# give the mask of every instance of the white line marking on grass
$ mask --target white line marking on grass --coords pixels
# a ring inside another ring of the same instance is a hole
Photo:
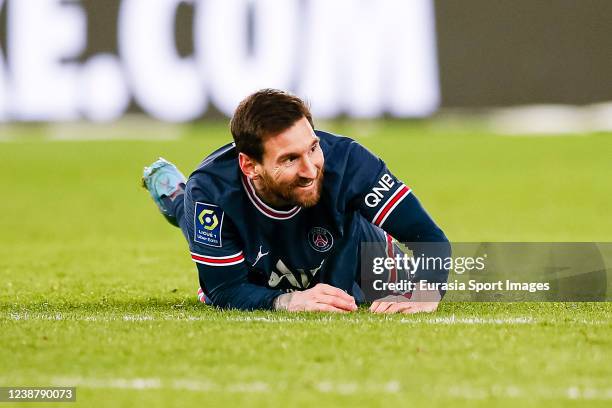
[[[226,387],[227,392],[238,393],[243,393],[264,392],[268,392],[270,387],[269,388],[269,384],[263,382],[257,381],[258,382],[246,383],[235,383]]]
[[[153,316],[145,315],[124,315],[123,318],[124,321],[151,321],[156,320]]]
[[[386,383],[378,384],[367,383],[363,384],[352,382],[346,382],[336,383],[332,381],[323,381],[316,384],[315,387],[320,393],[332,393],[346,395],[361,393],[398,393],[401,389],[401,384],[397,381],[390,381]]]
[[[276,317],[270,318],[266,317],[234,316],[225,316],[221,315],[213,317],[209,316],[196,316],[166,315],[156,316],[143,314],[107,315],[102,314],[90,316],[64,315],[60,313],[51,314],[49,313],[12,312],[8,314],[8,318],[15,321],[26,320],[34,321],[39,320],[57,320],[80,321],[97,322],[120,321],[130,322],[153,321],[218,321],[243,322],[259,322],[272,323],[295,322],[318,321],[331,321],[331,317],[323,317],[315,319],[308,319],[301,317],[290,318],[280,317]]]
[[[458,318],[454,315],[447,317],[436,317],[429,319],[410,319],[406,318],[399,320],[403,323],[428,324],[450,324],[448,325],[457,324],[535,324],[539,322],[531,317],[520,317],[498,318],[480,318],[476,317]]]
[[[132,378],[98,378],[76,377],[54,377],[49,382],[55,386],[71,386],[96,389],[117,389],[143,391],[154,389],[166,389],[201,392],[244,393],[265,393],[291,390],[291,386],[285,382],[276,382],[270,383],[261,381],[221,383],[208,380],[188,379]],[[495,398],[509,399],[524,398],[586,400],[612,400],[612,388],[584,387],[571,386],[567,388],[536,385],[526,387],[510,384],[496,384],[489,386],[474,386],[468,383],[451,385],[446,387],[436,387],[435,392],[437,396],[469,400]],[[349,395],[358,394],[394,394],[403,391],[400,381],[395,380],[379,383],[353,381],[348,382],[324,380],[313,385],[314,391],[329,394]],[[434,391],[428,387],[413,388],[407,387],[408,392],[419,394],[430,394]]]
[[[595,399],[612,400],[612,389],[602,390],[591,388],[586,388],[582,389],[578,387],[570,387],[566,390],[568,399]]]
[[[518,398],[562,399],[581,400],[612,400],[612,388],[577,387],[573,386],[568,388],[558,387],[535,386],[528,388],[512,385],[495,384],[489,387],[477,387],[466,384],[450,386],[446,391],[439,392],[443,395],[445,394],[453,398],[467,399],[469,400],[493,398],[503,398],[507,399]]]
[[[163,380],[159,378],[120,378],[110,379],[74,377],[55,377],[50,382],[57,386],[71,386],[98,389],[125,389],[134,390],[163,389],[182,390],[204,392],[249,393],[265,393],[284,390],[288,389],[288,385],[284,383],[269,383],[261,381],[245,382],[233,382],[224,384],[206,380],[185,379]],[[399,381],[390,381],[386,383],[368,383],[323,381],[314,385],[315,390],[320,392],[346,395],[360,393],[397,393],[401,389]]]
[[[53,321],[62,321],[111,322],[111,321],[136,322],[152,321],[159,322],[167,321],[200,322],[218,322],[223,321],[232,322],[273,323],[321,323],[336,322],[360,324],[366,322],[395,323],[429,325],[470,325],[539,324],[544,322],[564,324],[611,325],[612,321],[579,319],[570,320],[536,319],[530,316],[520,316],[500,318],[492,317],[466,317],[425,315],[421,314],[403,317],[399,319],[391,315],[368,315],[364,314],[343,316],[329,315],[311,316],[307,317],[298,315],[289,317],[283,316],[226,316],[221,313],[214,315],[209,314],[204,316],[180,314],[161,314],[157,315],[145,314],[102,314],[85,316],[68,313],[11,312],[0,314],[0,318],[18,321],[36,321],[40,320]]]
[[[34,313],[34,314],[26,312],[22,313],[17,313],[13,312],[9,314],[9,318],[16,321],[23,320],[62,320],[63,318],[61,313],[50,314],[46,314]],[[86,321],[86,318],[81,319]]]

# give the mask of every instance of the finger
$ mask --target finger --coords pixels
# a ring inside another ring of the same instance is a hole
[[[328,304],[324,303],[314,303],[311,308],[310,308],[306,310],[313,311],[327,312],[342,313],[348,313],[349,311],[344,309],[338,308]]]
[[[332,306],[348,310],[353,310],[356,308],[356,304],[354,302],[348,301],[343,298],[337,296],[322,294],[317,294],[314,296],[314,300],[319,303],[322,303],[332,305]]]
[[[345,300],[354,302],[354,298],[350,295],[342,290],[333,286],[326,284],[318,284],[314,287],[318,287],[322,294],[338,296],[345,299]]]
[[[350,301],[350,300],[354,300],[353,297],[344,291],[336,287],[326,284],[319,284],[315,286],[319,289],[320,293],[322,293],[328,295],[338,296]]]
[[[406,309],[407,309],[411,308],[408,306],[407,307],[405,302],[400,302],[402,303],[393,303],[383,312],[386,313],[398,313]]]
[[[389,295],[382,298],[377,299],[373,301],[369,309],[369,310],[373,312],[378,307],[381,302],[390,302],[403,301],[407,301],[407,299],[403,297]]]
[[[410,308],[402,310],[402,313],[411,313],[428,312],[432,312],[436,310],[437,308],[437,303],[431,302],[416,302],[411,304],[409,303],[411,306]]]
[[[380,303],[373,312],[374,313],[383,313],[394,303],[388,302],[380,302]]]
[[[318,294],[314,297],[316,302],[328,304],[333,306],[339,308],[349,311],[353,311],[357,309],[357,306],[354,301],[348,301],[343,298],[336,296],[329,295],[323,294]]]
[[[403,313],[410,309],[414,307],[415,306],[405,302],[400,302],[396,303],[393,303],[389,308],[384,311],[384,313]]]

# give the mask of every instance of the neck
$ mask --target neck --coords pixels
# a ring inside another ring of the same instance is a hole
[[[277,195],[272,193],[267,186],[265,182],[261,177],[256,177],[258,178],[253,179],[252,184],[254,187],[256,195],[266,204],[276,209],[286,209],[295,205],[288,202]],[[246,182],[251,182],[249,178]]]

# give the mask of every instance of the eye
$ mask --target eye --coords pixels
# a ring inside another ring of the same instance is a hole
[[[293,156],[291,156],[284,159],[283,164],[287,166],[289,166],[295,163],[297,158]]]
[[[319,146],[318,142],[317,144],[316,142],[311,148],[311,153],[314,153],[317,149]]]

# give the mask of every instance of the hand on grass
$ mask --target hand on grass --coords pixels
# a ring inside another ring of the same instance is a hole
[[[325,284],[320,283],[311,288],[303,291],[299,291],[283,294],[276,298],[274,302],[274,306],[276,310],[285,310],[293,312],[302,311],[312,311],[335,312],[345,313],[357,310],[357,306],[353,297],[338,288]]]
[[[437,308],[440,301],[441,297],[438,291],[434,290],[432,291],[414,291],[411,297],[409,298],[400,295],[394,296],[388,296],[377,300],[373,302],[369,309],[372,313],[403,313],[408,314],[420,312],[434,312]]]

